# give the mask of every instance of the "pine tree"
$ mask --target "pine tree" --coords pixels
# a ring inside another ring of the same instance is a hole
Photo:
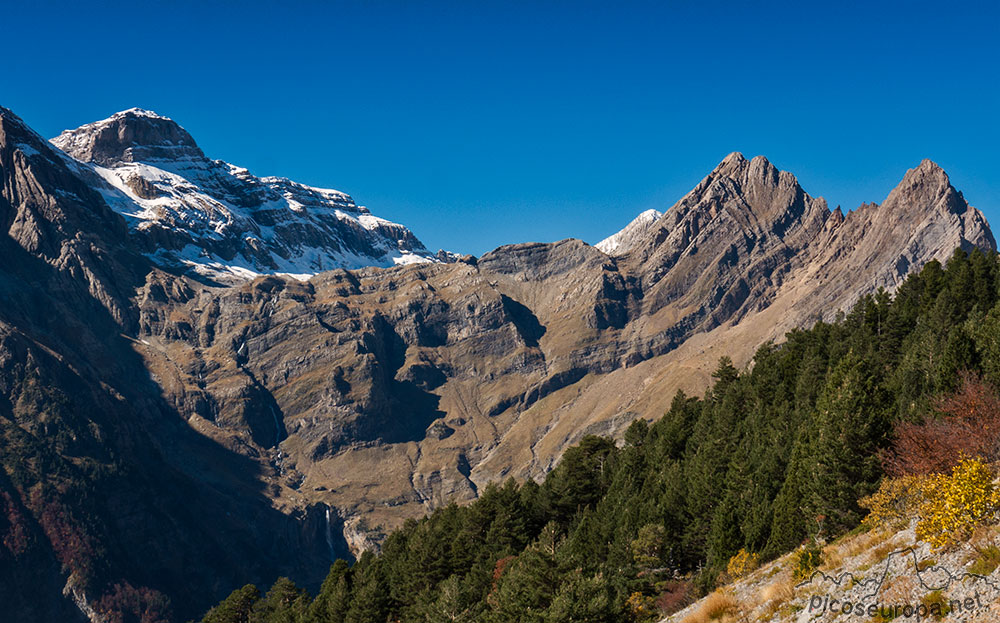
[[[579,571],[573,571],[563,580],[549,607],[544,620],[548,623],[604,623],[619,619],[620,613],[614,604],[613,592],[601,573],[587,578]]]
[[[371,552],[365,552],[356,564],[359,569],[355,569],[353,576],[354,581],[351,606],[345,619],[346,623],[384,623],[390,613],[389,586],[380,563]]]
[[[852,353],[843,359],[833,370],[816,407],[816,424],[811,442],[811,454],[806,461],[806,507],[811,514],[805,520],[821,522],[825,530],[835,534],[857,525],[863,514],[856,501],[871,493],[882,472],[876,452],[885,447],[891,427],[888,415],[888,396],[879,383],[880,378],[876,366]]]
[[[563,526],[568,526],[574,516],[585,508],[594,506],[602,497],[610,480],[611,470],[607,469],[609,460],[617,450],[613,441],[595,436],[585,436],[580,443],[565,452],[559,466],[549,474],[542,487],[542,495],[547,515]]]
[[[252,608],[261,598],[260,591],[253,584],[248,584],[243,587],[234,591],[218,605],[211,609],[202,619],[202,623],[249,623]]]
[[[309,607],[307,619],[308,623],[344,623],[350,606],[351,596],[350,577],[352,573],[347,562],[343,560],[337,560],[332,566],[320,589],[319,593]]]
[[[726,477],[731,459],[738,442],[739,419],[745,412],[747,399],[745,383],[741,380],[728,358],[723,357],[713,376],[718,380],[703,402],[701,416],[695,426],[691,444],[686,451],[685,475],[687,492],[686,505],[688,520],[684,530],[683,545],[692,554],[702,560],[706,555],[708,536],[717,507],[726,490]]]
[[[787,471],[780,490],[774,501],[771,528],[767,543],[763,551],[765,557],[770,558],[790,550],[802,543],[807,533],[803,517],[807,515],[805,497],[807,486],[805,472],[811,457],[812,450],[809,445],[810,432],[805,426],[799,433],[794,444]]]
[[[490,609],[485,619],[492,623],[544,623],[546,616],[546,612],[558,588],[558,575],[554,556],[550,553],[548,544],[538,544],[529,548],[508,565],[499,580],[498,587],[490,596]]]
[[[299,588],[288,578],[280,577],[274,584],[264,597],[255,603],[249,618],[249,623],[295,623],[305,615],[309,602],[308,594],[303,590]]]
[[[468,599],[462,594],[462,586],[458,576],[453,575],[446,579],[438,588],[438,597],[434,602],[427,606],[423,613],[423,620],[427,623],[462,623],[474,621],[477,615],[474,604],[468,603]]]
[[[641,568],[648,569],[660,567],[664,544],[665,530],[661,524],[647,524],[640,529],[635,539],[631,542],[630,546],[636,565]]]

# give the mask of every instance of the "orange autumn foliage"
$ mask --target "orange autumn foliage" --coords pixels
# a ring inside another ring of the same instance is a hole
[[[962,374],[961,387],[955,393],[936,401],[935,407],[938,417],[928,418],[922,423],[903,422],[896,425],[894,433],[895,439],[892,448],[881,456],[885,471],[891,476],[920,475],[949,472],[958,462],[961,456],[980,457],[990,462],[1000,459],[1000,396],[995,389],[975,374],[967,372]]]

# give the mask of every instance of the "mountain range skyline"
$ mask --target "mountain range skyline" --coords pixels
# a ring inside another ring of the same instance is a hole
[[[327,270],[400,265],[415,262],[455,261],[462,256],[444,248],[433,254],[406,225],[386,221],[339,190],[309,187],[288,178],[255,176],[243,167],[206,156],[194,139],[177,121],[149,110],[134,107],[66,131],[46,141],[63,152],[70,166],[97,188],[110,207],[123,216],[156,264],[213,282],[237,283],[261,274],[291,275],[303,279]],[[584,241],[612,256],[626,255],[631,247],[656,228],[663,217],[674,218],[668,207],[643,211],[600,241]],[[854,209],[831,208],[841,219],[878,202],[866,201]],[[731,162],[749,162],[742,153],[735,151],[728,154],[715,169]],[[582,239],[570,233],[550,242]],[[752,159],[773,166],[763,154]],[[923,159],[921,169],[927,163],[941,170],[931,159]]]
[[[881,3],[877,6],[725,5],[721,8],[636,3],[622,8],[568,7],[559,3],[518,11],[439,4],[418,9],[401,4],[313,6],[297,11],[273,11],[253,2],[234,12],[221,3],[83,7],[58,3],[10,6],[0,32],[12,47],[33,48],[30,24],[45,26],[46,46],[7,69],[0,99],[47,137],[136,105],[182,122],[210,156],[241,164],[257,176],[284,176],[312,186],[337,188],[421,234],[426,247],[478,255],[506,243],[555,240],[571,235],[595,244],[647,209],[665,210],[729,152],[760,155],[795,173],[810,192],[848,210],[886,194],[905,170],[929,157],[946,169],[970,202],[996,221],[1000,195],[991,156],[1000,136],[994,118],[1000,102],[997,80],[996,8],[959,4],[944,12],[931,3]],[[95,81],[67,60],[82,55],[109,68]],[[169,33],[170,44],[151,46],[145,29],[130,26],[133,20]]]
[[[81,148],[72,143],[76,140],[86,140],[87,133],[94,132],[94,128],[103,129],[121,119],[129,116],[150,119],[161,120],[171,126],[172,131],[179,132],[186,138],[181,140],[180,146],[187,140],[196,152],[196,157],[204,159],[206,157],[194,142],[194,140],[176,120],[151,110],[134,107],[119,111],[102,120],[93,121],[75,129],[64,129],[58,135],[50,138],[50,142],[75,156],[74,147]],[[486,249],[482,253],[490,251],[507,244],[516,244],[526,242],[554,242],[567,239],[579,239],[610,254],[614,254],[616,245],[615,240],[624,235],[628,235],[632,229],[638,227],[645,231],[669,210],[673,202],[654,208],[650,208],[636,213],[627,220],[597,239],[586,239],[571,232],[551,240],[518,240],[502,242],[494,248]],[[352,260],[346,260],[339,264],[334,261],[327,269],[336,267],[355,268],[367,265],[380,265],[380,261],[374,258],[367,260],[360,257]],[[860,209],[874,202],[875,198],[869,198],[856,206],[849,207],[838,204],[831,204],[834,209],[841,211],[845,215]],[[333,190],[329,188],[311,188],[303,185],[303,188],[321,192],[331,192],[341,196],[340,201],[346,200],[349,204],[353,206],[352,198],[339,190]],[[429,258],[433,258],[433,254],[422,247],[421,241],[414,238],[414,242],[421,248],[413,258],[419,258],[422,254]],[[240,171],[239,175],[253,175],[247,169],[227,163],[221,163],[227,167]],[[735,156],[743,159],[744,155],[741,151],[730,151],[722,160]],[[258,179],[291,181],[287,178],[266,177],[266,172]],[[439,253],[462,254],[452,251],[452,247],[441,247]],[[294,264],[287,264],[291,267],[286,272],[290,274],[295,274]],[[362,204],[360,209],[366,213],[368,208]],[[821,194],[816,194],[817,199],[827,199]],[[928,160],[934,162],[933,158],[924,158],[920,160]],[[171,140],[159,138],[169,144]],[[969,204],[978,208],[976,204],[970,201]],[[321,272],[322,268],[309,273]],[[763,154],[759,154],[755,156],[767,157]],[[986,210],[981,210],[984,214],[988,216]],[[413,236],[408,231],[406,236]],[[388,223],[394,227],[396,223]],[[82,135],[85,139],[78,139]],[[298,272],[307,272],[302,269]],[[895,186],[895,181],[890,188]],[[349,209],[358,209],[354,207]]]

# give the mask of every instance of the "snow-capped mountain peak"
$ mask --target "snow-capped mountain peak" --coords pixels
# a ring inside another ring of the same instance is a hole
[[[279,177],[256,177],[244,168],[206,157],[191,135],[172,119],[147,110],[134,108],[62,133],[50,142],[83,165],[109,205],[125,218],[144,251],[165,267],[187,271],[226,284],[264,273],[288,273],[303,277],[331,269],[438,261],[406,227],[378,217],[341,191],[312,187]]]
[[[650,231],[656,222],[662,217],[663,213],[654,209],[650,209],[641,213],[620,231],[593,245],[608,255],[621,255],[627,252],[633,246],[636,241],[645,237],[646,232]]]

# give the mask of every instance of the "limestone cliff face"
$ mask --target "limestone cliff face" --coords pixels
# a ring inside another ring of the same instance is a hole
[[[814,199],[804,192],[792,174],[778,170],[761,155],[749,161],[736,152],[727,157],[707,178],[663,215],[647,233],[611,255],[642,276],[646,315],[655,315],[660,307],[673,304],[696,311],[702,329],[711,329],[725,322],[737,323],[748,314],[764,309],[782,290],[782,283],[809,274],[817,279],[818,296],[800,296],[802,303],[830,317],[865,293],[881,287],[893,290],[913,268],[933,259],[945,261],[957,247],[992,249],[997,245],[982,213],[967,204],[940,167],[928,160],[908,172],[882,205],[866,204],[846,216],[838,209],[831,213],[822,198]]]
[[[111,211],[98,194],[78,176],[72,166],[10,111],[0,107],[0,169],[2,184],[0,191],[0,224],[5,234],[2,243],[18,245],[4,258],[7,272],[18,270],[31,271],[30,262],[39,261],[54,269],[60,279],[73,284],[83,283],[91,294],[121,323],[128,323],[129,305],[123,303],[129,293],[120,286],[134,276],[135,258],[125,250],[127,231],[121,219]]]
[[[641,276],[646,315],[655,315],[668,306],[691,311],[683,321],[693,327],[708,329],[727,321],[737,321],[751,311],[767,305],[799,256],[809,249],[830,215],[824,200],[813,198],[806,194],[791,173],[778,170],[762,156],[747,161],[741,154],[735,153],[729,156],[693,190],[665,213],[654,230],[628,252],[622,261]]]
[[[565,449],[586,433],[615,434],[636,417],[659,417],[677,388],[700,392],[721,354],[745,364],[761,342],[845,308],[867,291],[895,287],[908,272],[961,248],[996,247],[987,223],[929,160],[910,171],[886,200],[843,215],[805,192],[792,175],[759,158],[732,154],[663,216],[645,219],[605,252],[576,240],[503,246],[479,258],[319,272],[313,276],[245,275],[228,285],[160,263],[154,245],[176,250],[176,239],[136,225],[118,203],[187,190],[176,178],[150,174],[150,162],[198,162],[200,192],[262,229],[267,195],[281,184],[241,177],[237,171],[216,169],[176,124],[130,116],[56,140],[68,154],[50,147],[8,111],[0,109],[0,252],[0,435],[0,596],[25,620],[71,620],[75,613],[168,595],[178,619],[187,619],[245,581],[268,583],[281,573],[307,584],[322,575],[331,557],[374,544],[382,532],[447,502],[473,499],[490,480],[541,476]]]

